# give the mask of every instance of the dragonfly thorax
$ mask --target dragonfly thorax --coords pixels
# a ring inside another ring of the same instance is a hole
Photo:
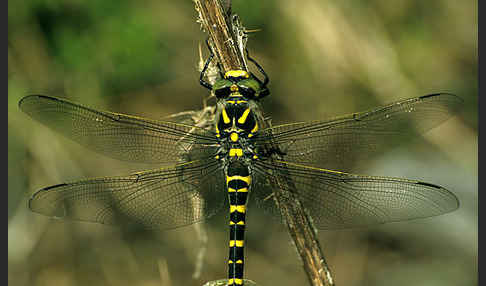
[[[222,141],[217,154],[215,158],[223,162],[223,166],[226,168],[235,163],[241,163],[246,166],[250,166],[252,161],[258,158],[251,143],[246,138],[241,138],[236,142],[232,142],[227,138]]]
[[[258,126],[255,114],[251,109],[248,101],[241,99],[239,100],[225,100],[224,103],[220,104],[220,111],[217,115],[216,128],[217,136],[222,139],[228,138],[234,142],[236,142],[235,138],[252,138],[258,130]]]
[[[255,156],[253,138],[258,130],[258,126],[255,114],[250,107],[249,102],[243,98],[234,98],[230,97],[226,100],[225,100],[219,104],[220,110],[217,116],[216,129],[217,135],[220,140],[220,148],[218,152],[218,159],[228,162],[240,161],[248,161],[253,160]]]

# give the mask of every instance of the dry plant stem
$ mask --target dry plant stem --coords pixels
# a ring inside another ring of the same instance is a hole
[[[317,234],[308,215],[297,197],[288,192],[285,187],[281,188],[277,186],[284,186],[292,183],[287,181],[288,177],[282,176],[278,176],[277,182],[270,182],[274,187],[274,199],[287,225],[289,233],[303,262],[303,266],[311,285],[316,286],[330,286],[334,285],[330,272],[325,260],[317,238]],[[200,21],[204,29],[208,32],[213,51],[224,72],[231,70],[240,69],[246,70],[243,57],[240,51],[245,50],[237,47],[236,41],[232,32],[231,21],[226,17],[230,17],[224,11],[219,0],[195,0],[196,9],[199,13]],[[260,109],[258,121],[259,126],[263,128],[267,125],[268,121],[263,119],[263,113]],[[230,2],[227,2],[227,11],[231,11]]]
[[[274,200],[277,205],[286,223],[290,235],[302,260],[304,269],[311,285],[316,286],[330,286],[334,285],[331,273],[324,257],[317,238],[317,233],[311,222],[307,213],[300,202],[300,200],[287,192],[277,188],[274,192]]]
[[[227,15],[221,5],[220,0],[195,0],[196,9],[200,15],[200,19],[204,29],[208,32],[213,51],[224,72],[232,70],[244,69],[243,55],[239,51],[236,45],[236,42],[229,26],[232,22],[227,20]]]

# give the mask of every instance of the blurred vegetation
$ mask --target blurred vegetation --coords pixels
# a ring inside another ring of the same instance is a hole
[[[368,109],[400,99],[438,92],[451,92],[465,99],[464,110],[455,118],[421,138],[404,142],[400,147],[385,151],[360,172],[418,179],[441,185],[453,191],[461,200],[461,208],[456,212],[436,218],[351,230],[320,232],[320,240],[338,285],[417,285],[477,285],[477,128],[478,82],[477,1],[428,0],[388,1],[383,0],[361,1],[281,1],[233,0],[233,11],[239,14],[247,29],[263,29],[250,35],[248,48],[270,76],[271,96],[262,103],[266,113],[277,123],[322,119]],[[179,111],[200,109],[207,91],[198,84],[198,46],[206,37],[196,22],[193,2],[160,0],[136,1],[25,0],[8,2],[8,155],[9,285],[200,285],[226,276],[227,242],[226,213],[207,222],[209,241],[201,278],[191,279],[198,247],[194,228],[190,227],[164,232],[151,232],[135,229],[121,229],[93,224],[51,220],[29,212],[26,207],[27,199],[32,192],[46,186],[87,177],[118,175],[153,167],[122,163],[93,153],[53,133],[20,112],[16,103],[27,94],[43,94],[65,97],[95,108],[158,119]],[[304,285],[307,281],[284,227],[254,207],[250,207],[246,247],[247,265],[245,275],[261,285]]]

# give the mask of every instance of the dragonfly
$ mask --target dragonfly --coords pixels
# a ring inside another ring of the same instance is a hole
[[[459,201],[453,193],[438,185],[415,180],[354,174],[345,172],[348,162],[379,152],[381,144],[406,140],[437,126],[451,117],[462,104],[460,97],[446,93],[432,94],[399,101],[382,107],[329,120],[320,120],[271,126],[266,123],[260,108],[261,100],[270,93],[267,87],[269,80],[261,67],[256,65],[266,78],[262,81],[252,73],[244,70],[229,70],[211,85],[202,79],[209,62],[209,58],[200,77],[200,82],[216,96],[217,102],[213,128],[205,128],[177,122],[154,120],[90,108],[61,98],[41,95],[25,96],[19,103],[19,108],[34,119],[91,150],[123,161],[161,164],[162,168],[114,177],[103,177],[59,184],[41,189],[31,196],[28,207],[34,212],[48,216],[113,225],[127,222],[140,224],[149,228],[165,230],[181,227],[208,219],[225,208],[229,211],[229,240],[228,285],[243,285],[246,211],[250,194],[265,210],[278,213],[278,206],[272,199],[273,191],[277,189],[299,199],[311,217],[316,228],[326,230],[356,227],[430,217],[451,212],[459,207]],[[412,125],[417,132],[412,132]]]

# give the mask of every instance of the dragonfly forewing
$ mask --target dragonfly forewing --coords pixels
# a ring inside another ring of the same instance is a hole
[[[215,155],[209,151],[215,149],[218,142],[213,132],[202,128],[178,123],[158,121],[110,112],[95,110],[60,98],[38,95],[31,95],[22,99],[19,104],[20,109],[33,118],[65,136],[94,151],[119,160],[142,163],[177,163],[185,161],[204,159]],[[190,151],[190,158],[185,157]]]
[[[256,145],[267,145],[270,141],[283,152],[286,161],[333,170],[348,171],[352,165],[358,162],[365,162],[384,148],[382,146],[388,146],[411,140],[416,136],[416,131],[423,133],[439,125],[454,115],[462,105],[462,100],[455,95],[443,93],[404,100],[379,108],[370,111],[352,114],[332,120],[317,121],[302,123],[285,124],[266,129],[262,133],[256,140]]]

